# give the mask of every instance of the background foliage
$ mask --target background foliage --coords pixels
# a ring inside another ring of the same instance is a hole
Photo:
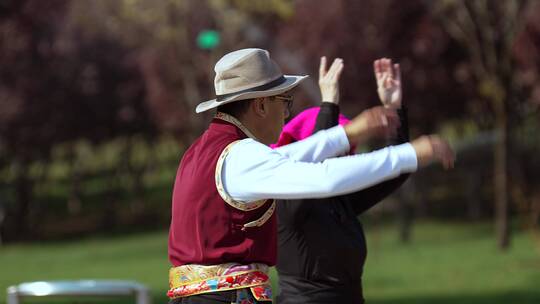
[[[372,60],[387,56],[401,63],[404,85],[404,99],[409,110],[412,137],[437,132],[448,138],[458,153],[457,167],[450,172],[433,167],[416,174],[396,194],[366,215],[375,257],[368,260],[366,286],[373,303],[494,302],[537,303],[539,296],[530,283],[539,281],[538,246],[540,238],[539,112],[540,98],[540,2],[521,0],[492,1],[484,0],[362,0],[160,0],[6,0],[0,1],[0,245],[0,286],[27,280],[99,276],[109,278],[128,277],[147,282],[161,302],[163,281],[149,274],[162,273],[167,266],[163,231],[169,227],[171,189],[178,162],[185,148],[206,128],[212,113],[195,115],[194,108],[201,101],[213,98],[213,64],[226,52],[245,47],[267,48],[286,73],[312,75],[298,90],[293,114],[318,103],[317,73],[320,55],[344,58],[346,68],[341,82],[342,110],[348,117],[378,103],[372,71]],[[202,47],[196,42],[206,30],[220,35],[216,47]],[[102,257],[100,267],[73,272],[96,255]],[[106,241],[85,240],[62,244],[67,238],[107,236]],[[139,273],[131,272],[142,260],[150,262]],[[385,225],[379,234],[377,226],[390,221],[396,225]],[[496,246],[508,253],[495,255]],[[35,276],[34,267],[46,276]],[[46,240],[51,245],[36,247]],[[90,250],[100,248],[111,253]]]
[[[531,1],[346,1],[299,1],[165,0],[71,1],[65,0],[37,1],[3,1],[0,10],[0,65],[0,203],[4,221],[0,230],[4,241],[61,237],[102,230],[110,231],[167,226],[170,189],[176,166],[184,148],[206,127],[211,114],[196,115],[193,110],[197,103],[213,97],[213,63],[231,49],[254,46],[269,49],[286,73],[306,73],[312,75],[310,81],[299,90],[294,112],[316,104],[320,98],[316,84],[318,59],[322,55],[345,58],[346,68],[342,83],[342,109],[351,116],[377,103],[372,66],[373,59],[385,56],[401,62],[404,78],[405,98],[410,114],[412,134],[441,132],[453,142],[459,153],[457,170],[445,175],[436,170],[416,175],[409,187],[411,210],[423,216],[486,218],[496,209],[501,247],[508,247],[508,213],[526,212],[531,225],[539,223],[538,160],[533,155],[537,149],[538,111],[540,86],[538,80],[539,4]],[[220,43],[214,48],[198,48],[197,35],[208,30],[218,32]]]

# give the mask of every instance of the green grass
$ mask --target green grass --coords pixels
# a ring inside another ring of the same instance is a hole
[[[47,244],[17,245],[0,248],[0,303],[4,303],[6,287],[20,282],[42,280],[103,279],[120,279],[135,280],[148,286],[152,291],[156,303],[166,301],[165,293],[168,285],[167,237],[166,233],[161,232],[102,239],[93,239],[74,242]]]
[[[370,303],[536,303],[540,303],[540,242],[536,241],[530,231],[515,232],[511,249],[504,253],[497,251],[491,225],[467,225],[432,223],[424,223],[415,226],[412,244],[404,245],[397,242],[397,230],[389,227],[371,227],[368,237],[368,259],[365,271],[365,294]]]
[[[370,225],[367,230],[369,252],[364,277],[364,290],[369,303],[395,303],[399,304],[418,303],[540,303],[540,245],[528,231],[515,232],[511,249],[504,254],[497,251],[490,224],[423,223],[415,225],[412,243],[404,245],[397,241],[397,228],[391,225]],[[164,232],[157,232],[125,236],[40,244],[0,246],[0,303],[5,303],[5,291],[7,286],[27,281],[44,280],[65,280],[86,278],[135,280],[147,285],[152,291],[155,303],[166,303],[166,297],[168,265],[166,244],[168,235]]]

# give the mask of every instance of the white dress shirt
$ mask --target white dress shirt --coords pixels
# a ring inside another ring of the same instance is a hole
[[[336,157],[348,153],[350,146],[344,130],[342,126],[336,126],[329,129],[320,131],[304,140],[300,141],[275,149],[269,147],[250,138],[244,139],[233,145],[225,159],[222,168],[221,177],[224,189],[231,198],[240,202],[251,202],[263,199],[286,199],[319,198],[329,197],[354,192],[395,177],[403,173],[415,172],[417,168],[417,160],[415,151],[411,144],[407,143],[395,146],[390,146],[370,153],[358,154],[350,156]]]

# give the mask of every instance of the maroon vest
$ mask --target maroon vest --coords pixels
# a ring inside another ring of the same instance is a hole
[[[243,225],[261,217],[271,204],[270,200],[258,209],[247,211],[242,211],[231,206],[222,199],[217,190],[215,179],[215,170],[218,159],[223,150],[231,143],[237,140],[246,138],[245,134],[238,128],[232,124],[218,119],[214,119],[205,133],[195,141],[185,153],[179,165],[174,186],[172,202],[172,220],[170,225],[168,250],[171,263],[175,266],[190,264],[212,265],[233,262],[244,264],[255,263],[263,263],[269,265],[275,265],[276,259],[276,219],[275,214],[260,227],[252,227],[244,228]]]

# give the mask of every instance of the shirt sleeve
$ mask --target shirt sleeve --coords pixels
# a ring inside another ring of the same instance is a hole
[[[326,130],[322,130],[311,136],[303,140],[292,143],[273,150],[284,157],[289,158],[293,160],[307,162],[319,162],[325,159],[345,154],[350,148],[350,146],[344,130],[340,125]]]
[[[224,160],[221,176],[225,192],[234,200],[244,202],[250,202],[263,199],[277,199],[324,198],[348,193],[359,190],[380,182],[397,176],[404,172],[414,172],[417,167],[416,153],[409,143],[389,147],[369,153],[327,159],[321,162],[313,161],[298,161],[251,139],[245,139],[234,145]],[[323,136],[319,141],[331,140]],[[344,131],[342,135],[347,140]],[[335,150],[344,152],[341,148]]]

